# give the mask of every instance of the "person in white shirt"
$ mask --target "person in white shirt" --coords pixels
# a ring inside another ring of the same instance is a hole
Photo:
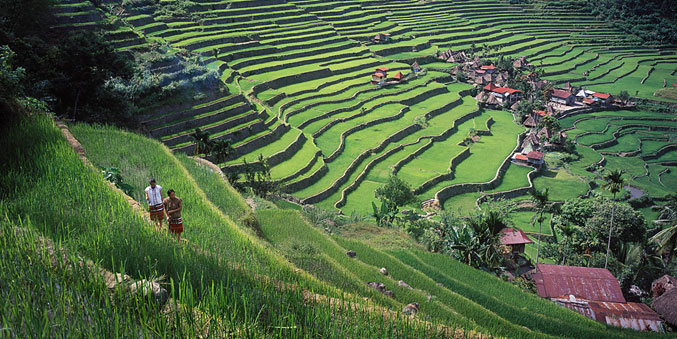
[[[156,181],[153,177],[150,181],[150,185],[144,190],[146,195],[146,199],[148,203],[149,209],[150,219],[157,222],[160,228],[162,227],[163,220],[165,216],[164,206],[163,208],[162,186],[156,185]]]

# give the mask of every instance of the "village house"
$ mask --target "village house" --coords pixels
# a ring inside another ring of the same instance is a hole
[[[605,93],[596,93],[592,94],[593,100],[597,101],[602,105],[608,105],[612,103],[613,102],[613,98],[614,97],[609,94]]]
[[[371,40],[375,43],[381,43],[389,41],[390,37],[390,33],[377,33]]]
[[[387,74],[388,68],[385,67],[381,67],[376,69],[374,74],[372,74],[372,77],[371,84],[376,85],[383,85],[385,82],[387,78]]]
[[[513,228],[506,228],[501,231],[500,237],[501,245],[507,250],[514,255],[524,253],[525,249],[525,245],[533,242],[522,230]]]
[[[411,66],[412,69],[414,73],[418,73],[422,71],[422,69],[416,61],[414,61],[414,62]]]
[[[576,98],[571,92],[564,90],[558,89],[554,89],[550,101],[557,103],[562,105],[571,106],[575,104]]]
[[[527,66],[528,64],[528,63],[525,56],[520,57],[520,58],[513,61],[513,67],[517,69],[521,69]]]
[[[595,92],[593,91],[582,89],[578,91],[576,95],[577,100],[582,101],[586,98],[591,98],[592,96]]]
[[[523,126],[527,127],[528,128],[534,128],[536,127],[538,122],[537,123],[535,116],[533,115],[529,115],[523,122]]]
[[[662,332],[662,320],[659,315],[646,305],[641,303],[626,302],[619,284],[609,270],[600,268],[581,267],[541,264],[537,264],[536,270],[531,275],[536,285],[538,295],[551,300],[561,306],[566,307],[585,316],[608,325],[640,330]]]
[[[484,91],[490,92],[495,94],[496,99],[502,104],[507,102],[508,103],[513,104],[522,99],[522,91],[514,89],[495,86],[493,83],[489,83],[489,84],[483,87]]]
[[[404,74],[403,76],[402,72],[398,72],[393,78],[393,80],[398,81],[398,82],[403,80],[404,78]]]
[[[576,93],[576,98],[585,104],[590,105],[609,105],[613,103],[614,99],[612,95],[605,93],[600,93],[588,90],[582,89]]]
[[[492,65],[484,65],[479,68],[487,73],[494,73],[495,70],[496,72],[496,67]]]

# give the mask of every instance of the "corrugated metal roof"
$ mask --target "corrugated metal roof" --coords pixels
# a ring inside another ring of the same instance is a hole
[[[534,242],[520,229],[506,228],[501,231],[501,244],[506,245],[525,244]],[[521,157],[516,157],[516,159],[525,160],[520,158]]]
[[[537,265],[538,271],[532,275],[536,283],[539,296],[547,298],[554,298],[572,295],[581,298],[593,301],[625,302],[623,295],[618,282],[614,276],[606,269],[542,264]]]
[[[590,302],[589,305],[595,315],[595,319],[613,326],[616,326],[638,330],[644,330],[661,331],[661,318],[645,304],[639,303]]]
[[[652,310],[647,305],[638,303],[595,302],[597,301],[577,300],[574,298],[552,298],[553,301],[560,305],[568,308],[594,320],[613,326],[628,328],[637,330],[662,332],[662,319]]]

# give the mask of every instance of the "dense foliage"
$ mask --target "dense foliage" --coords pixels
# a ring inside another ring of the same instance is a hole
[[[656,234],[657,230],[648,228],[644,216],[626,203],[612,201],[598,194],[591,197],[568,200],[561,207],[559,215],[553,217],[553,224],[562,236],[558,243],[543,243],[543,255],[558,264],[577,266],[599,267],[604,265],[608,239],[610,221],[613,207],[614,221],[611,233],[609,268],[619,279],[626,292],[632,284],[637,285],[645,291],[649,289],[652,281],[663,274],[675,274],[677,263],[669,257],[662,261],[660,254],[661,248],[659,243],[650,238],[650,234]]]
[[[547,6],[563,7],[578,10],[582,9],[607,21],[616,27],[627,33],[636,35],[645,41],[660,44],[677,44],[677,8],[672,0],[579,0],[559,1],[555,2],[547,0]]]

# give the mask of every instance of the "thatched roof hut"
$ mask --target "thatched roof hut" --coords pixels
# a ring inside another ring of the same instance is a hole
[[[666,274],[659,278],[653,281],[651,287],[651,293],[654,298],[661,296],[664,293],[672,289],[677,288],[677,278]]]
[[[487,105],[500,105],[500,103],[493,94],[491,94],[486,102]]]
[[[669,290],[659,297],[654,298],[652,305],[656,311],[666,322],[672,326],[677,326],[677,307],[674,306],[677,305],[677,287]]]

